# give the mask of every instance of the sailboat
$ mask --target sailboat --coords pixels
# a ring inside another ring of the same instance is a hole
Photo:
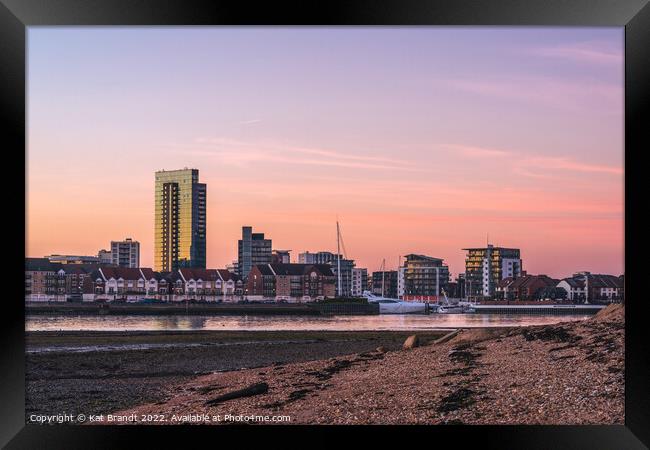
[[[459,314],[466,313],[475,312],[473,307],[469,305],[456,304],[456,306],[450,302],[444,289],[442,291],[445,301],[444,305],[438,302],[437,312],[441,314]]]

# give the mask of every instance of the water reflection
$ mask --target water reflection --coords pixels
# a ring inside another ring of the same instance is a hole
[[[284,330],[301,330],[359,331],[366,330],[431,330],[443,328],[458,328],[543,325],[584,319],[591,316],[575,315],[463,314],[430,315],[387,315],[365,316],[335,316],[331,317],[313,316],[258,316],[254,315],[236,316],[119,316],[28,316],[26,322],[26,331],[78,330],[121,331],[190,330],[217,330],[238,331],[255,330],[263,331]]]

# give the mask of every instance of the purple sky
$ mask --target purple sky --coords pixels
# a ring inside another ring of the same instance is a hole
[[[396,266],[399,255],[416,252],[446,259],[454,275],[463,270],[463,247],[483,245],[489,232],[491,243],[522,248],[525,271],[561,276],[580,270],[618,274],[623,272],[623,28],[367,27],[341,28],[209,28],[28,28],[28,141],[27,254],[34,257],[52,253],[94,254],[113,240],[131,237],[141,241],[143,265],[152,265],[154,171],[194,166],[208,185],[208,266],[221,267],[236,258],[236,242],[245,224],[273,238],[275,247],[294,251],[335,250],[335,220],[340,219],[349,256],[361,266],[376,271],[385,257],[389,268]]]

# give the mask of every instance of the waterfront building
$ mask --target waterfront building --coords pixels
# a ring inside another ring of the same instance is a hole
[[[66,301],[65,289],[66,285],[65,272],[61,263],[53,263],[47,258],[26,258],[25,263],[25,301],[41,301],[45,302],[52,301]]]
[[[321,251],[313,253],[308,251],[299,254],[299,264],[326,264],[330,265],[332,270],[337,277],[336,284],[337,282],[336,291],[338,297],[339,295],[338,278],[338,267],[340,264],[341,272],[341,284],[340,297],[348,297],[353,296],[352,289],[352,282],[353,276],[352,272],[355,266],[354,260],[348,259],[344,259],[343,255],[338,254],[327,251]]]
[[[405,261],[403,265],[402,283],[403,289],[402,299],[408,301],[412,300],[423,301],[437,301],[438,297],[442,295],[442,289],[446,289],[449,281],[449,270],[443,259],[417,254],[410,254],[405,256]]]
[[[338,255],[331,252],[326,251],[322,251],[313,253],[307,251],[299,254],[298,263],[303,264],[329,264],[336,261]]]
[[[352,268],[352,278],[351,295],[354,297],[360,297],[367,288],[368,282],[368,272],[366,268]]]
[[[140,245],[138,241],[134,241],[130,238],[127,238],[122,241],[111,241],[111,264],[114,265],[123,267],[138,268],[140,265]]]
[[[509,277],[514,278],[519,278],[522,274],[522,261],[519,249],[499,247],[490,244],[486,247],[482,248],[467,248],[462,250],[467,250],[465,272],[466,292],[471,298],[482,297],[491,297],[495,295],[497,283],[502,280]]]
[[[59,264],[99,264],[100,260],[98,256],[90,256],[68,255],[63,255],[53,254],[45,257],[52,263]]]
[[[576,273],[571,277],[560,280],[556,287],[564,289],[567,293],[567,298],[572,301],[577,302],[591,302],[595,303],[616,301],[624,299],[624,277],[611,275],[599,274],[592,274],[586,271]]]
[[[252,226],[242,226],[242,238],[238,242],[238,274],[241,279],[246,279],[252,267],[256,265],[269,264],[272,262],[272,239],[265,239],[264,233],[252,233]]]
[[[328,264],[336,277],[336,295],[342,297],[352,297],[352,273],[355,266],[354,260],[346,259],[341,259],[338,262],[336,259]],[[340,278],[341,282],[341,290],[338,285],[339,281],[338,270],[340,264],[341,276]]]
[[[396,270],[390,270],[386,271],[376,271],[372,273],[372,287],[371,292],[376,295],[382,295],[389,298],[398,298],[398,282],[399,272]]]
[[[290,254],[291,250],[273,250],[272,253],[272,263],[278,263],[287,264],[291,263],[290,258]]]
[[[526,301],[543,299],[542,292],[547,292],[548,288],[553,288],[558,284],[559,280],[553,279],[545,275],[531,275],[525,274],[517,278],[509,277],[499,281],[495,288],[495,297],[500,300],[515,300]]]
[[[215,301],[232,302],[236,300],[240,300],[243,289],[243,285],[241,281],[235,274],[223,269],[194,269],[179,269],[176,281],[181,280],[183,287],[183,299],[192,300]]]
[[[154,267],[156,271],[168,272],[181,268],[206,268],[206,184],[199,182],[199,170],[186,168],[181,170],[159,171],[155,173],[155,214]]]
[[[335,275],[332,271],[330,265],[324,264],[285,264],[277,263],[271,264],[254,265],[250,272],[245,285],[244,295],[247,300],[269,300],[293,302],[305,302],[321,300],[335,296]]]
[[[112,263],[112,255],[111,251],[103,249],[98,251],[98,256],[99,264],[104,265],[111,265]]]

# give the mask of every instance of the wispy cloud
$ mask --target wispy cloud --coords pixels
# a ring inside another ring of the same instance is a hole
[[[623,168],[619,166],[593,164],[577,161],[570,157],[552,157],[533,155],[522,152],[481,147],[451,144],[447,144],[442,147],[457,151],[462,156],[474,158],[497,158],[500,160],[499,164],[503,164],[502,158],[507,156],[507,164],[514,172],[518,174],[536,178],[547,178],[548,176],[542,172],[537,172],[537,170],[559,170],[576,172],[601,173],[616,175],[623,175]]]
[[[504,77],[496,79],[465,79],[447,80],[446,84],[455,89],[477,95],[495,98],[500,101],[504,100],[531,103],[548,107],[575,112],[599,112],[607,114],[623,114],[623,85],[619,85],[590,81],[568,81],[542,77]]]
[[[251,120],[247,120],[238,122],[239,125],[248,125],[255,124],[261,122],[261,119],[253,119]]]
[[[195,148],[187,150],[187,146],[182,146],[184,153],[216,158],[223,164],[235,165],[240,167],[254,163],[267,162],[299,165],[320,166],[327,166],[347,168],[375,170],[422,171],[413,162],[395,158],[349,153],[327,149],[305,147],[273,142],[257,141],[245,141],[221,137],[213,138],[195,138]]]
[[[476,157],[503,157],[507,156],[511,153],[503,150],[488,148],[451,144],[446,144],[442,146],[450,149],[456,150],[460,153],[465,156]]]
[[[615,49],[602,43],[596,42],[583,42],[581,43],[567,44],[555,46],[535,48],[531,51],[535,55],[554,58],[560,58],[580,62],[602,64],[621,65],[623,61],[623,56],[622,49]]]

